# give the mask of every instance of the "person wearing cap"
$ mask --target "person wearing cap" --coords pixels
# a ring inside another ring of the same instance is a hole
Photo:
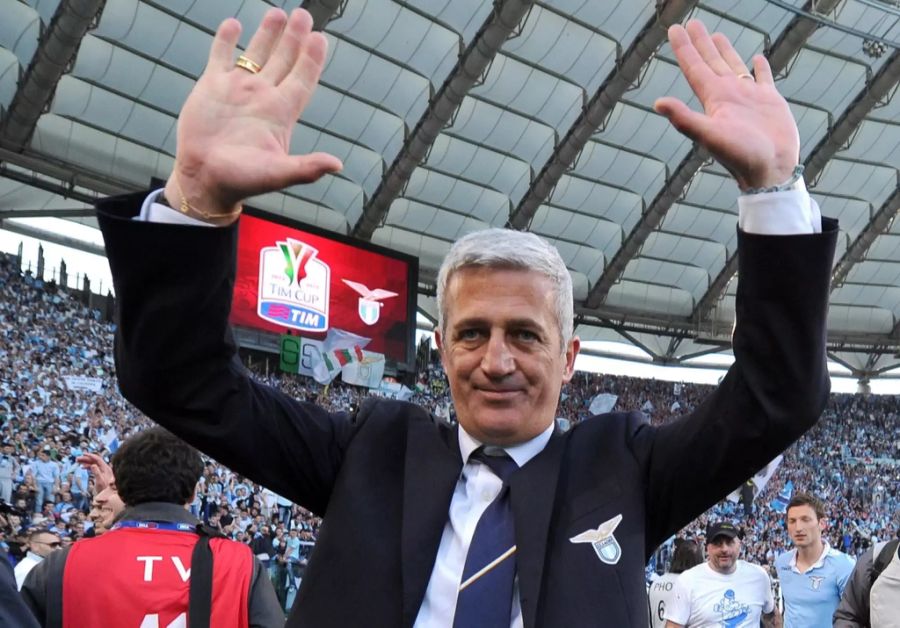
[[[739,559],[741,545],[740,530],[730,522],[718,522],[708,526],[706,536],[707,561],[686,571],[677,579],[672,599],[665,612],[666,628],[751,628],[780,626],[780,615],[775,604],[770,578],[763,568]]]
[[[824,503],[813,495],[798,493],[791,498],[786,511],[786,528],[795,548],[779,555],[774,562],[784,601],[784,628],[808,628],[831,627],[833,616],[852,572],[855,562],[853,558],[833,548],[822,538],[827,522]]]

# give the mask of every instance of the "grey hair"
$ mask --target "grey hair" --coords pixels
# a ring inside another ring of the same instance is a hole
[[[563,354],[574,333],[573,289],[571,277],[557,249],[544,239],[532,233],[507,229],[493,228],[469,233],[455,242],[444,259],[440,268],[437,281],[438,325],[443,335],[446,331],[446,293],[450,278],[458,270],[474,267],[535,271],[549,278],[555,289],[555,311]]]

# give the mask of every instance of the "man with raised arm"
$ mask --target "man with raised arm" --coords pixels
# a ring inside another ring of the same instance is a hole
[[[754,58],[752,74],[723,35],[709,35],[700,22],[672,26],[668,35],[679,64],[705,110],[699,114],[674,98],[659,99],[655,108],[732,172],[741,188],[739,230],[740,265],[733,367],[710,398],[692,413],[664,427],[649,427],[638,413],[615,413],[580,423],[564,435],[553,432],[560,387],[571,378],[580,341],[574,334],[572,280],[557,250],[533,234],[498,229],[470,234],[452,246],[438,276],[439,321],[436,336],[460,425],[451,429],[414,404],[371,399],[350,416],[298,401],[251,379],[241,365],[227,323],[234,279],[236,225],[244,199],[338,171],[342,164],[330,154],[289,155],[291,132],[315,88],[326,57],[326,40],[305,11],[271,10],[235,62],[240,23],[227,19],[217,30],[206,69],[180,112],[175,166],[164,190],[103,201],[97,206],[118,296],[117,362],[120,385],[126,397],[154,419],[232,469],[326,518],[288,625],[316,627],[646,627],[649,621],[643,576],[646,559],[657,545],[771,460],[817,420],[830,387],[825,362],[825,318],[837,224],[822,219],[800,176],[798,129],[763,57]]]

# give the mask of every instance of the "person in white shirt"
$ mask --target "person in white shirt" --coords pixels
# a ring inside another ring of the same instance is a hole
[[[741,544],[738,530],[732,523],[720,522],[709,526],[707,530],[707,561],[685,572],[677,579],[672,600],[665,613],[666,628],[751,628],[780,626],[780,616],[776,607],[769,577],[763,568],[739,559]]]
[[[41,528],[31,532],[28,538],[26,556],[16,565],[14,570],[17,587],[20,591],[28,573],[47,556],[52,552],[60,548],[61,544],[61,540],[58,535],[46,529]]]
[[[669,571],[650,584],[648,593],[651,621],[651,628],[665,628],[666,624],[665,613],[672,600],[674,593],[675,583],[679,575],[703,562],[702,550],[696,541],[680,538],[675,540],[675,549]]]

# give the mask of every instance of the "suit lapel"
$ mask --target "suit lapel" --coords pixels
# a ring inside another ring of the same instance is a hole
[[[516,555],[522,611],[525,628],[534,628],[542,580],[549,529],[555,501],[557,483],[565,440],[554,433],[543,451],[536,456],[514,474],[510,481],[511,498],[515,521],[517,550]]]
[[[403,510],[401,538],[403,598],[403,626],[412,626],[422,602],[433,567],[443,530],[445,526],[454,489],[462,467],[457,431],[453,429],[442,430],[429,421],[412,421],[409,426],[405,460]]]

